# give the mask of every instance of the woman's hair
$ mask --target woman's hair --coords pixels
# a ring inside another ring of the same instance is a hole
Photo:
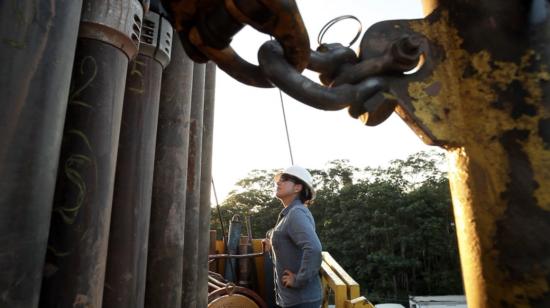
[[[302,189],[299,193],[299,198],[303,204],[311,204],[312,194],[310,188],[302,181],[298,179],[297,184],[301,184],[302,188]]]

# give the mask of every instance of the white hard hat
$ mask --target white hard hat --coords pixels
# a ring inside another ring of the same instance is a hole
[[[312,196],[310,200],[313,200],[315,197],[315,191],[313,187],[313,179],[311,175],[308,170],[300,166],[294,165],[289,167],[282,172],[275,176],[276,182],[280,176],[284,174],[287,174],[295,177],[302,181],[307,187],[310,191]]]

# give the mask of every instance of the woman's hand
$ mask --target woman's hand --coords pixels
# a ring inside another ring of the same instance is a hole
[[[262,243],[263,251],[265,252],[269,252],[271,249],[271,242],[267,237],[266,239],[262,239]]]
[[[284,287],[291,288],[294,286],[295,282],[295,274],[289,270],[285,270],[283,273],[282,279],[281,280],[283,284]]]

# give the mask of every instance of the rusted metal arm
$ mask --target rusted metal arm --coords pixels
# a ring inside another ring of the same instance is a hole
[[[425,19],[408,21],[386,21],[375,25],[368,30],[361,45],[361,50],[373,54],[380,53],[380,45],[389,44],[397,36],[416,34],[426,37],[429,43],[424,51],[425,63],[416,74],[388,79],[388,88],[398,101],[397,112],[405,121],[426,143],[442,146],[449,151],[450,168],[449,172],[465,288],[469,307],[545,307],[550,305],[550,239],[547,235],[550,231],[550,137],[550,73],[547,66],[550,61],[550,9],[546,1],[509,1],[504,4],[491,1],[458,1],[441,1],[439,7]]]

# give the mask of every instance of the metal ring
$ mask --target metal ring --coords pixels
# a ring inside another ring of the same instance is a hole
[[[229,282],[226,286],[226,293],[230,296],[232,296],[236,290],[236,286],[233,282]]]
[[[358,31],[356,35],[352,40],[347,47],[351,46],[356,42],[360,35],[362,31],[362,24],[358,18],[352,15],[342,15],[331,20],[323,26],[323,27],[320,31],[317,40],[319,45],[322,45],[322,40],[327,31],[335,24],[340,21],[347,19],[351,19],[355,20],[359,23],[359,27]]]

